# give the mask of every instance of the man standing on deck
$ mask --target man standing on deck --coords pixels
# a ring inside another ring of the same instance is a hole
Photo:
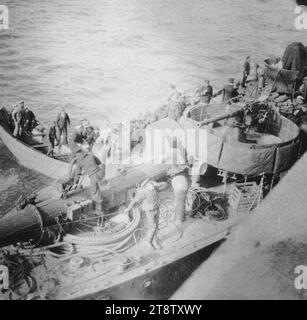
[[[244,64],[243,71],[243,75],[242,82],[241,84],[244,89],[246,86],[246,80],[250,73],[250,58],[251,57],[247,56]]]
[[[90,179],[90,189],[93,202],[94,200],[96,213],[99,215],[103,215],[103,210],[102,201],[103,203],[102,194],[100,189],[100,185],[103,181],[105,176],[105,164],[102,164],[89,150],[88,144],[83,146],[76,149],[77,160],[73,178],[74,178],[74,185],[77,185],[82,174],[82,171],[86,175],[88,175]]]
[[[47,156],[53,157],[54,155],[54,148],[56,140],[56,123],[54,120],[53,125],[51,125],[49,129],[47,138],[48,140],[48,147]]]
[[[23,132],[23,128],[25,119],[24,120],[25,112],[24,101],[21,101],[20,103],[13,108],[12,113],[11,113],[14,124],[14,128],[13,135],[15,137],[19,137],[21,136]]]
[[[148,230],[146,240],[149,246],[153,249],[160,249],[162,248],[160,244],[157,240],[157,236],[159,220],[159,208],[158,195],[157,191],[166,187],[166,183],[162,182],[160,183],[153,181],[149,179],[146,179],[137,190],[135,198],[131,201],[129,205],[125,210],[127,214],[133,208],[138,205],[142,205],[142,210],[145,214],[147,218]]]
[[[217,95],[223,94],[223,99],[221,100],[225,103],[230,103],[230,102],[234,97],[238,96],[238,91],[236,87],[234,85],[234,78],[230,78],[229,80],[228,78],[228,84],[227,84],[219,91],[215,94],[214,93],[213,97],[219,96]]]
[[[209,80],[205,80],[203,85],[199,88],[196,90],[195,95],[197,101],[201,103],[209,104],[211,99],[213,95],[213,89],[211,85],[210,84]]]
[[[68,125],[70,125],[70,119],[64,108],[62,108],[61,112],[58,114],[56,122],[57,124],[57,141],[59,145],[61,141],[61,137],[63,137],[62,139],[62,143],[63,145],[67,145],[68,143],[67,139]]]

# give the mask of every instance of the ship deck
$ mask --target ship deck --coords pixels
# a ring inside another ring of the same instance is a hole
[[[156,271],[168,265],[175,263],[181,259],[188,257],[194,253],[226,238],[233,227],[249,213],[237,213],[229,207],[228,210],[228,219],[221,221],[210,220],[201,216],[193,217],[188,211],[185,220],[182,225],[182,234],[174,223],[174,214],[161,214],[159,225],[158,239],[163,248],[159,250],[151,250],[140,232],[138,237],[132,237],[129,248],[125,251],[112,254],[102,258],[92,259],[85,259],[80,267],[73,268],[69,260],[65,261],[59,261],[47,259],[45,266],[41,265],[34,270],[33,274],[37,279],[48,276],[44,281],[48,281],[48,285],[50,285],[50,278],[54,279],[55,286],[53,293],[53,298],[60,299],[78,299],[105,292]],[[160,194],[161,210],[164,205],[173,201],[173,194],[170,189]],[[138,230],[146,230],[146,219],[143,213]]]

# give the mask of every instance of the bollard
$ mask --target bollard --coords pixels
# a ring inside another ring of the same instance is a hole
[[[187,179],[184,175],[178,175],[172,178],[172,186],[174,191],[175,199],[175,205],[176,221],[179,222],[183,222],[185,218],[186,203],[186,199],[189,187]]]

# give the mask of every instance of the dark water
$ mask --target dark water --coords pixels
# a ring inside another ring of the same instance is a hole
[[[0,139],[0,162],[1,166],[0,171],[0,216],[4,214],[8,211],[13,207],[16,201],[21,194],[28,194],[44,186],[51,182],[51,179],[39,174],[32,171],[21,166],[17,163],[13,156],[3,144]]]
[[[0,3],[7,5],[10,13],[10,29],[0,33],[0,105],[9,107],[22,98],[47,124],[53,119],[60,107],[69,103],[67,110],[74,121],[85,117],[96,122],[106,119],[115,120],[129,118],[147,109],[154,108],[168,96],[171,84],[176,84],[180,91],[195,86],[205,78],[211,79],[215,88],[220,87],[228,76],[241,77],[242,60],[249,54],[255,62],[271,54],[281,55],[286,45],[292,41],[305,41],[306,32],[294,29],[294,1],[262,0],[247,1],[243,0],[113,0],[39,0],[4,0]],[[6,148],[0,143],[0,209],[2,213],[10,207],[19,194],[41,186],[48,180],[19,166],[11,157]]]

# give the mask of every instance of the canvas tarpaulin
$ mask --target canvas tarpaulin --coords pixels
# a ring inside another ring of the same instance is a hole
[[[210,165],[217,166],[219,162],[220,155],[222,151],[223,144],[223,140],[221,137],[208,133],[207,145],[208,147],[208,162]]]
[[[243,175],[259,175],[263,173],[270,174],[278,173],[285,170],[289,169],[297,158],[298,152],[298,142],[297,144],[298,128],[294,123],[278,114],[274,113],[269,117],[268,128],[271,130],[266,130],[266,134],[278,137],[283,142],[279,143],[273,142],[260,144],[240,142],[238,137],[233,135],[231,130],[218,130],[218,128],[203,127],[199,127],[199,122],[187,117],[182,117],[180,123],[183,129],[194,129],[200,131],[207,131],[206,139],[198,137],[194,143],[188,142],[187,145],[192,146],[201,143],[201,147],[205,149],[207,153],[207,163],[216,168]],[[179,125],[171,120],[165,120],[155,125],[156,128],[161,127],[171,128],[170,133],[172,137]],[[219,128],[229,128],[226,124]],[[197,112],[201,108],[193,110]],[[205,111],[209,111],[207,107]]]
[[[287,70],[293,71],[297,71],[298,73],[298,77],[301,78],[303,73],[304,67],[306,61],[306,57],[305,48],[303,44],[299,42],[294,42],[290,44],[289,44],[285,50],[282,60],[283,68]]]
[[[244,175],[254,175],[264,173],[272,173],[275,156],[276,148],[275,146],[262,148],[257,148],[239,143],[234,144],[230,143],[225,143],[224,142],[220,160],[218,166],[221,169],[232,172]]]
[[[276,153],[276,157],[273,174],[279,173],[285,170],[289,169],[290,166],[294,164],[297,159],[297,157],[299,146],[299,141],[297,140],[289,144],[283,146],[279,146]]]
[[[276,89],[277,92],[282,93],[292,94],[295,84],[296,78],[297,80],[298,71],[292,71],[283,69],[279,70],[267,64],[266,63],[265,73],[265,77],[269,87],[273,89]]]

